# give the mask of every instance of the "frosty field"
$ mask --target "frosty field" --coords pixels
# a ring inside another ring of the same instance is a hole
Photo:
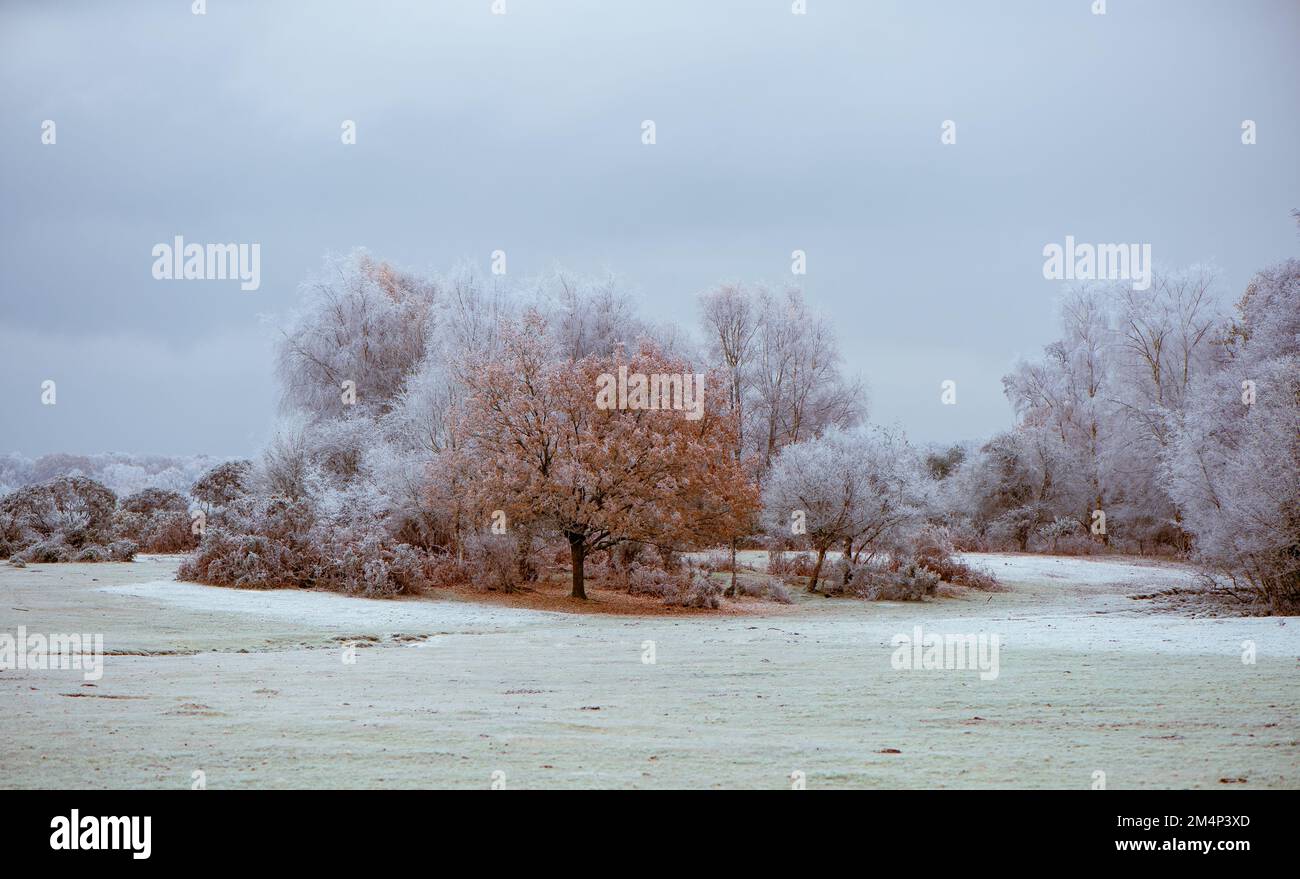
[[[1300,787],[1300,625],[1281,618],[1194,618],[1159,613],[1127,596],[1191,580],[1181,566],[1040,556],[967,555],[1002,578],[1009,590],[908,605],[798,596],[794,605],[751,616],[639,617],[548,613],[456,600],[366,600],[308,591],[251,592],[174,582],[177,557],[145,556],[133,563],[0,566],[0,632],[103,632],[107,656],[102,679],[87,683],[79,671],[0,670],[0,700],[6,725],[0,749],[0,787],[190,787],[198,770],[209,787],[489,787],[495,778],[506,787],[791,787],[791,773],[803,772],[808,789],[847,787],[1037,787],[1089,789],[1102,771],[1108,788]],[[1002,643],[999,676],[984,682],[975,671],[894,670],[890,638],[919,626],[941,633],[999,633]],[[1242,642],[1256,643],[1256,664],[1242,662]],[[347,643],[357,644],[353,664],[342,661]],[[642,662],[652,640],[655,663]]]

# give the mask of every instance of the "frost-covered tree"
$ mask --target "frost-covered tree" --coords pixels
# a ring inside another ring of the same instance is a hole
[[[1097,510],[1106,515],[1106,530],[1095,538],[1106,545],[1114,538],[1140,551],[1158,544],[1180,549],[1186,544],[1178,513],[1159,469],[1169,441],[1169,425],[1184,408],[1190,383],[1213,368],[1216,355],[1213,341],[1219,313],[1213,271],[1196,266],[1183,272],[1156,272],[1150,290],[1134,291],[1129,284],[1089,284],[1070,289],[1061,303],[1061,338],[1045,347],[1043,357],[1018,363],[1003,384],[1020,417],[1016,440],[1025,446],[1021,460],[1035,472],[1031,505],[1011,501],[985,476],[972,479],[995,491],[974,505],[983,508],[976,529],[998,542],[1013,540],[1023,550],[1042,526],[1062,518],[1073,519],[1086,529]]]
[[[253,465],[249,460],[235,460],[220,464],[204,472],[190,488],[190,494],[201,506],[206,513],[211,515],[220,511],[247,492]]]
[[[640,337],[652,336],[651,327],[638,316],[635,302],[619,278],[613,274],[590,278],[557,269],[535,282],[528,305],[531,310],[543,318],[549,344],[557,356],[576,362],[590,355],[612,356],[619,347],[630,348]]]
[[[277,357],[285,410],[306,412],[318,417],[342,414],[351,408],[378,413],[386,413],[425,354],[430,331],[430,311],[436,291],[427,280],[400,271],[358,250],[347,258],[330,260],[323,275],[303,287],[303,302],[282,337]]]
[[[120,496],[151,488],[185,492],[196,478],[220,461],[209,456],[171,456],[110,453],[89,455],[47,454],[32,460],[16,453],[0,456],[0,496],[24,486],[46,481],[63,476],[84,476],[103,484]]]
[[[866,413],[865,395],[861,382],[843,375],[841,354],[829,323],[808,306],[799,288],[786,288],[777,294],[760,285],[752,288],[737,284],[722,284],[700,295],[700,325],[711,364],[727,379],[729,404],[740,420],[737,457],[754,457],[761,477],[783,446],[816,437],[833,428],[849,428],[861,423]]]
[[[901,436],[880,427],[850,432],[833,429],[822,436],[786,446],[776,455],[762,492],[767,530],[777,539],[803,534],[817,555],[808,585],[808,590],[816,593],[827,551],[841,547],[849,562],[865,550],[868,555],[897,548],[908,528],[919,524],[926,505],[926,478],[918,457]]]
[[[738,459],[744,457],[746,446],[745,424],[750,411],[746,400],[752,394],[754,365],[755,341],[759,328],[760,313],[752,297],[740,285],[724,284],[700,295],[701,320],[706,340],[706,347],[715,366],[722,370],[727,382],[728,404],[737,421],[737,442],[736,455]]]
[[[1292,259],[1256,275],[1238,304],[1238,315],[1224,335],[1220,369],[1189,382],[1187,406],[1171,422],[1172,440],[1167,458],[1170,492],[1180,508],[1187,528],[1194,536],[1197,556],[1209,567],[1258,591],[1276,611],[1300,606],[1300,260]]]
[[[831,326],[825,318],[808,307],[801,291],[792,287],[777,295],[760,290],[757,301],[760,317],[755,343],[756,349],[753,382],[755,400],[751,408],[756,426],[752,429],[765,469],[784,446],[820,435],[831,428],[849,428],[861,423],[865,415],[865,394],[859,381],[845,377],[841,370],[842,358]]]

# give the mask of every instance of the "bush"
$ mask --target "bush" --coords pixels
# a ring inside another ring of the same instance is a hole
[[[120,504],[120,511],[148,515],[165,511],[185,513],[188,508],[188,504],[184,496],[176,492],[154,488],[150,488],[135,493],[123,498]]]
[[[806,552],[789,553],[778,550],[769,551],[767,573],[780,578],[787,583],[792,583],[796,577],[810,577],[815,563],[811,554]]]
[[[751,566],[742,563],[737,559],[733,569],[731,553],[729,549],[714,549],[709,551],[704,559],[699,564],[702,569],[712,573],[730,573],[745,570],[752,570]]]
[[[24,487],[0,499],[0,542],[12,552],[55,537],[76,549],[87,543],[106,543],[112,539],[112,520],[117,504],[116,495],[102,484],[81,476],[59,477],[37,485]]]
[[[1070,556],[1081,556],[1102,554],[1106,549],[1105,545],[1099,541],[1084,535],[1070,535],[1057,539],[1053,552],[1058,554]]]
[[[180,493],[158,489],[147,489],[124,498],[113,520],[114,530],[119,537],[133,541],[146,552],[161,553],[175,553],[193,550],[198,544],[198,536],[192,533],[187,501]]]
[[[738,577],[737,584],[738,591],[741,595],[769,600],[782,604],[792,604],[793,600],[789,591],[779,580],[756,581]]]
[[[11,557],[19,563],[39,563],[129,561],[134,555],[135,545],[128,542],[115,551],[113,522],[117,505],[116,495],[100,483],[80,476],[69,476],[22,488],[0,500],[0,557]]]
[[[425,562],[424,568],[428,587],[433,588],[451,588],[471,582],[472,572],[468,566],[451,554],[429,556]]]
[[[960,552],[991,552],[990,544],[986,536],[982,534],[968,522],[956,524],[949,528],[949,535],[955,551]]]
[[[777,603],[788,605],[794,603],[791,594],[787,588],[780,582],[769,582],[766,586],[766,593],[764,597]]]
[[[487,534],[475,534],[464,541],[465,556],[474,575],[475,586],[485,591],[513,592],[518,571],[518,549],[513,538],[507,535]]]
[[[113,560],[111,552],[108,548],[101,545],[91,544],[83,547],[77,552],[73,560],[77,562],[105,562]]]
[[[212,584],[252,588],[273,588],[292,585],[303,585],[292,576],[280,547],[264,536],[256,535],[234,535],[217,526],[206,531],[195,553],[183,562],[178,571],[178,579]]]
[[[319,588],[374,597],[413,593],[435,584],[434,560],[425,552],[406,544],[394,544],[384,538],[378,525],[361,517],[352,522],[343,515],[333,518],[319,516],[308,500],[248,495],[233,502],[226,512],[226,524],[208,527],[196,551],[180,565],[179,579],[244,588]]]
[[[206,505],[213,511],[222,510],[247,494],[252,470],[252,462],[245,460],[225,462],[210,469],[201,476],[190,489],[190,494],[199,502]]]
[[[626,588],[630,595],[648,595],[664,599],[668,603],[678,595],[679,585],[672,575],[660,568],[633,562],[626,573]]]
[[[996,578],[985,572],[976,569],[953,557],[955,550],[947,529],[939,526],[927,526],[919,531],[912,549],[912,556],[927,569],[939,575],[943,581],[956,585],[987,591],[995,591],[1002,588]]]
[[[932,596],[940,583],[940,575],[913,560],[902,564],[894,571],[890,565],[869,564],[860,566],[845,589],[851,594],[869,600],[902,601],[919,601]]]
[[[679,591],[675,601],[669,601],[683,607],[715,609],[720,607],[724,587],[722,583],[715,581],[705,573],[694,569],[689,569],[680,581]]]
[[[25,563],[58,563],[72,561],[77,551],[64,542],[61,535],[37,541],[11,556],[14,561]]]
[[[638,559],[626,569],[625,587],[629,594],[650,596],[661,599],[668,606],[715,609],[720,607],[725,585],[721,582],[713,580],[705,571],[687,566],[674,570],[642,563]]]

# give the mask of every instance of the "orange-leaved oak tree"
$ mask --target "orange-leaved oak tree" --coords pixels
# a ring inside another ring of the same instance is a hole
[[[672,548],[700,547],[731,539],[745,528],[758,507],[758,492],[735,457],[736,423],[718,374],[695,374],[690,364],[643,340],[634,354],[591,355],[578,360],[556,354],[547,347],[545,322],[531,312],[503,329],[501,348],[490,358],[480,358],[467,369],[469,392],[462,425],[477,471],[471,487],[479,508],[504,510],[511,520],[553,527],[569,542],[572,565],[572,597],[585,599],[584,562],[588,555],[632,540]]]

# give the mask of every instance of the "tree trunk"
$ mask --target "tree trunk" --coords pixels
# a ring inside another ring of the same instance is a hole
[[[517,546],[516,562],[518,579],[522,583],[531,582],[537,580],[537,572],[533,563],[532,550],[532,536],[533,532],[531,523],[517,528],[516,534]]]
[[[585,593],[584,574],[585,550],[583,535],[571,533],[566,535],[570,543],[572,568],[572,586],[571,597],[585,600],[587,597]]]
[[[731,574],[730,597],[738,597],[736,566],[736,540],[733,536],[730,547],[731,551]]]
[[[809,580],[808,591],[816,594],[820,573],[826,553],[826,548],[818,548],[818,553],[812,574]]]

